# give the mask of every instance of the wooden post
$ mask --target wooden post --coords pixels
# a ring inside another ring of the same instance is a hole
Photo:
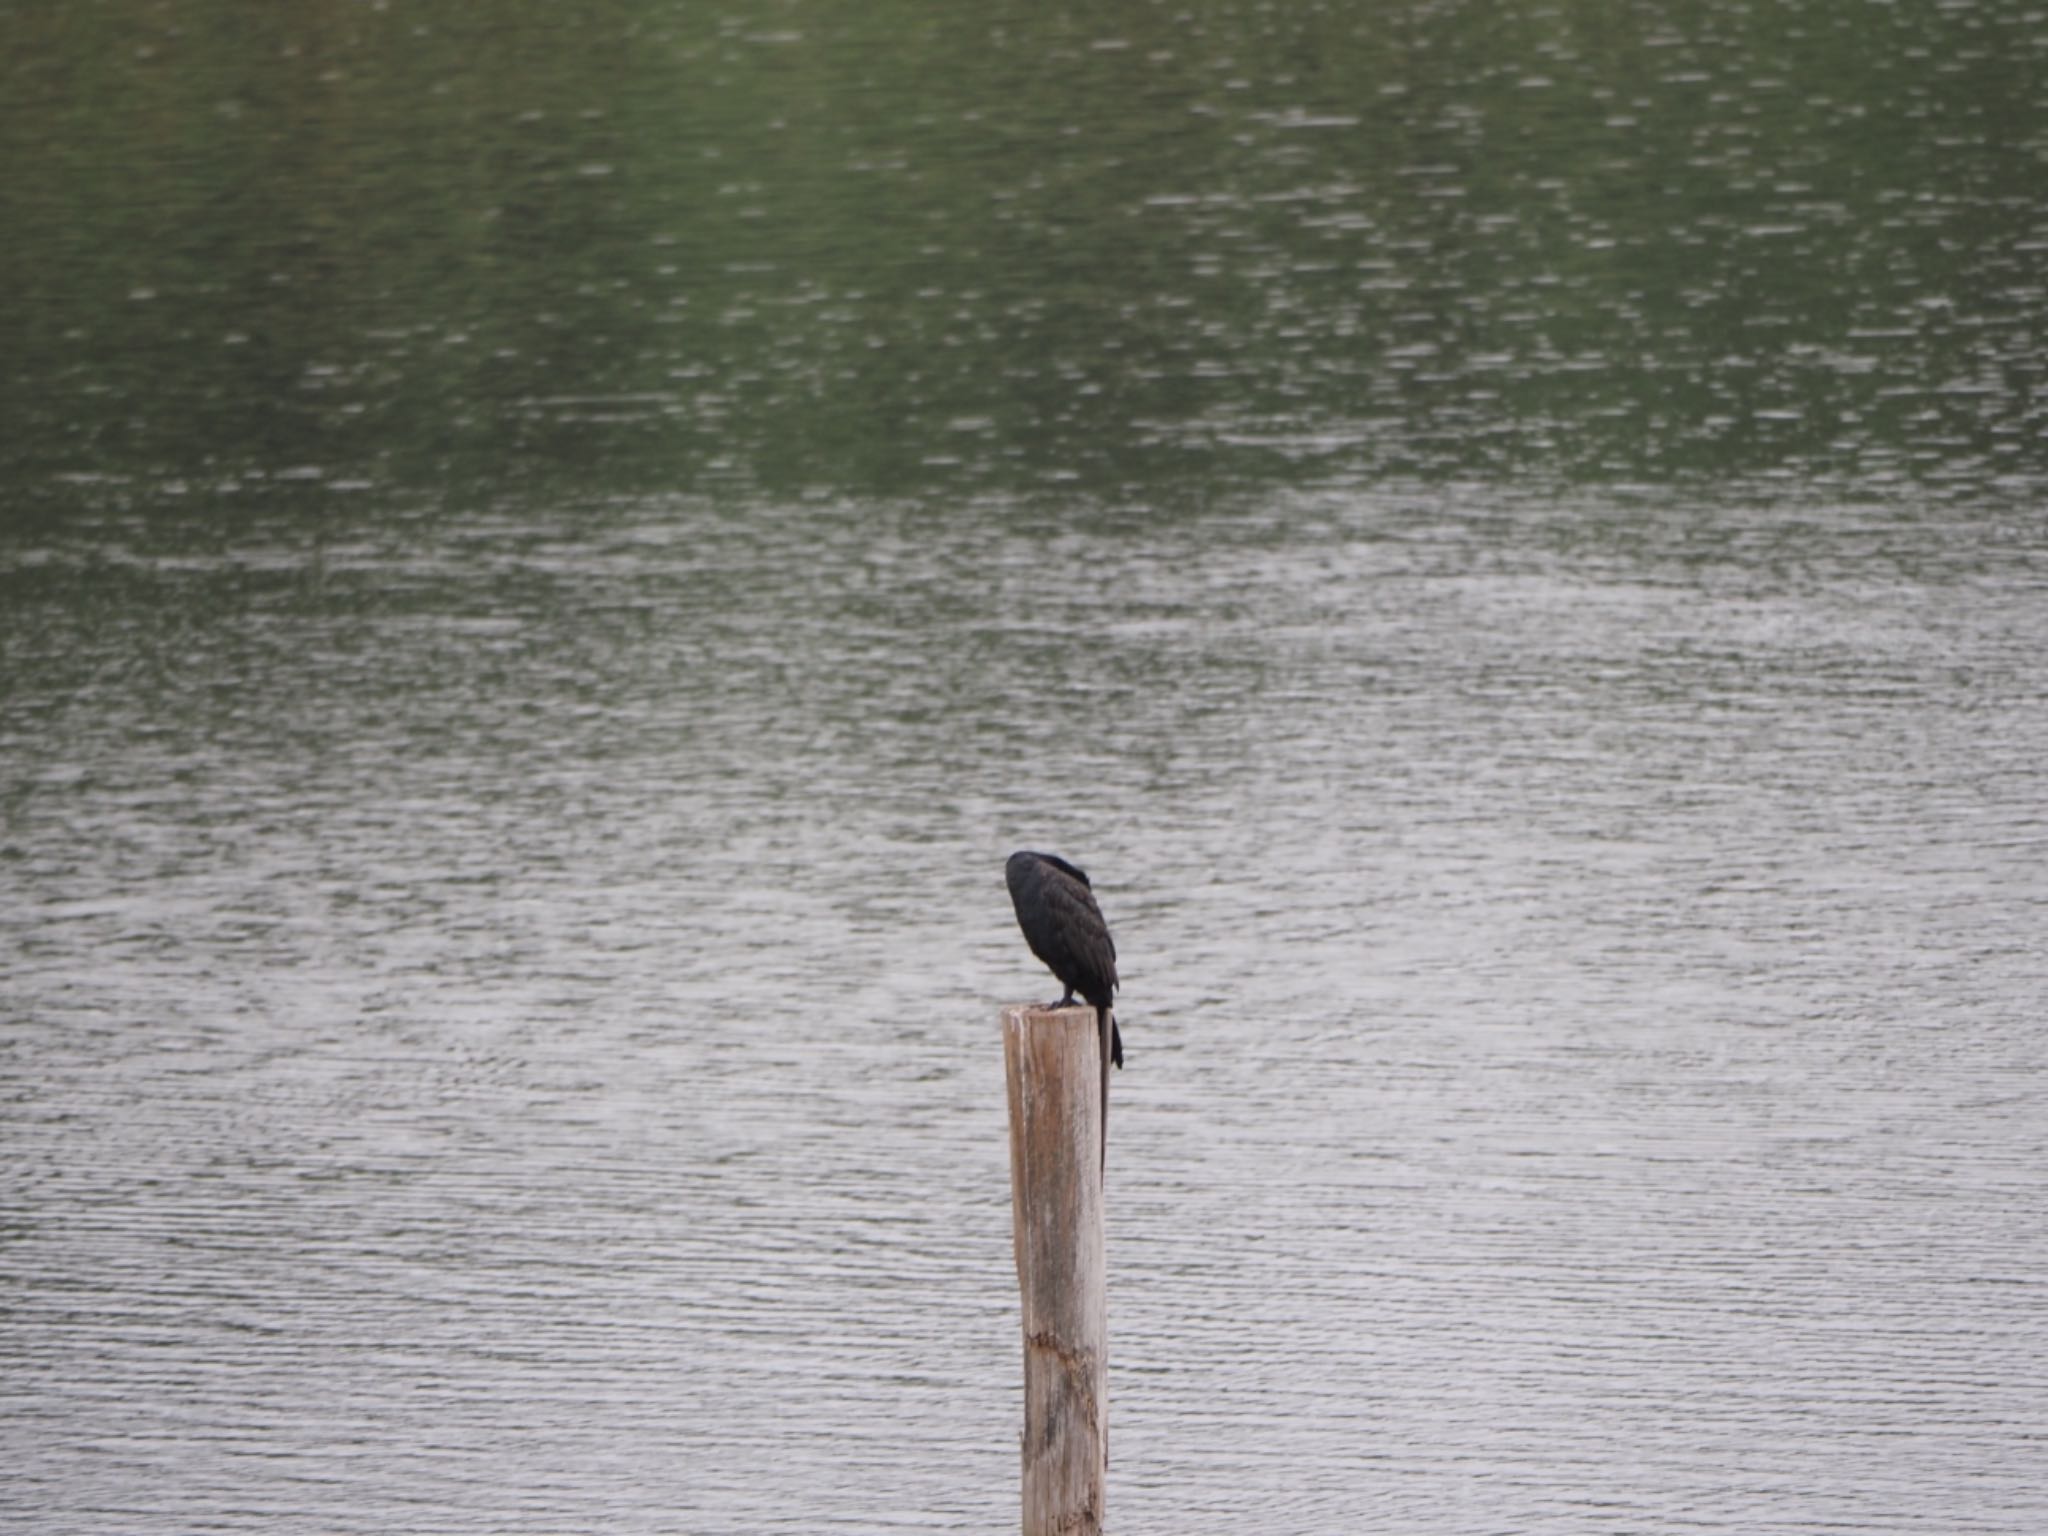
[[[1026,1418],[1022,1440],[1022,1529],[1025,1536],[1101,1536],[1107,1451],[1106,1284],[1098,1027],[1094,1009],[1009,1006],[1002,1013],[1010,1130],[1014,1247],[1022,1301]]]

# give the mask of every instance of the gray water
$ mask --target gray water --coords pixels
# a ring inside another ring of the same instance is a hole
[[[1111,1175],[1113,1511],[1119,1529],[2038,1531],[2048,1512],[2041,1458],[2048,1346],[2043,997],[2043,547],[2031,530],[1878,508],[1525,506],[1452,492],[1294,504],[1161,526],[1107,517],[1051,530],[1023,513],[660,505],[458,523],[243,521],[223,549],[207,524],[84,523],[11,550],[5,878],[6,1513],[25,1530],[991,1530],[1013,1521],[1020,1385],[996,1006],[1051,994],[1013,931],[999,868],[1012,845],[1056,846],[1090,865],[1121,943],[1130,1067],[1116,1080]],[[1048,559],[1093,575],[1086,589],[1047,580]]]
[[[2048,520],[2048,31],[2024,0],[1636,7],[1133,8],[1112,26],[992,5],[541,7],[107,5],[0,12],[0,1528],[40,1533],[975,1532],[1015,1528],[1021,1379],[997,1011],[1055,991],[1016,935],[1000,872],[1014,847],[1053,849],[1089,868],[1119,941],[1125,1045],[1109,1145],[1111,1527],[1123,1534],[2048,1531]]]

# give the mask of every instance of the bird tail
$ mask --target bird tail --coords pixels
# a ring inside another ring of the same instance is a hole
[[[1111,1009],[1107,1005],[1097,1006],[1101,1083],[1100,1117],[1102,1142],[1100,1157],[1101,1166],[1106,1170],[1106,1150],[1110,1071],[1113,1062],[1118,1069],[1122,1067],[1122,1051],[1120,1037]]]

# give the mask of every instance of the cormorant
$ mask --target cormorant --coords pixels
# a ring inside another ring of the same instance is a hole
[[[1020,927],[1032,951],[1067,989],[1055,1007],[1072,1006],[1077,992],[1097,1011],[1101,1058],[1102,1119],[1105,1161],[1109,1067],[1124,1065],[1120,1037],[1111,1009],[1118,983],[1113,941],[1084,871],[1057,856],[1022,850],[1008,857],[1006,879]]]

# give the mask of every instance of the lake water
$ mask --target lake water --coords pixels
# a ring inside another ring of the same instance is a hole
[[[984,9],[825,23],[794,7],[604,14],[570,37],[538,9],[452,36],[378,9],[218,36],[136,4],[70,22],[24,20],[6,78],[12,324],[0,520],[0,1524],[40,1532],[878,1532],[1014,1528],[1021,1388],[998,1007],[1054,994],[1013,928],[1001,862],[1028,845],[1087,866],[1119,940],[1125,1046],[1108,1149],[1113,1529],[1123,1532],[2013,1532],[2048,1530],[2048,445],[2042,28],[2020,5],[1792,8],[1785,26],[1712,5],[1693,23],[1413,6],[1377,29],[1198,8],[1096,26]]]

